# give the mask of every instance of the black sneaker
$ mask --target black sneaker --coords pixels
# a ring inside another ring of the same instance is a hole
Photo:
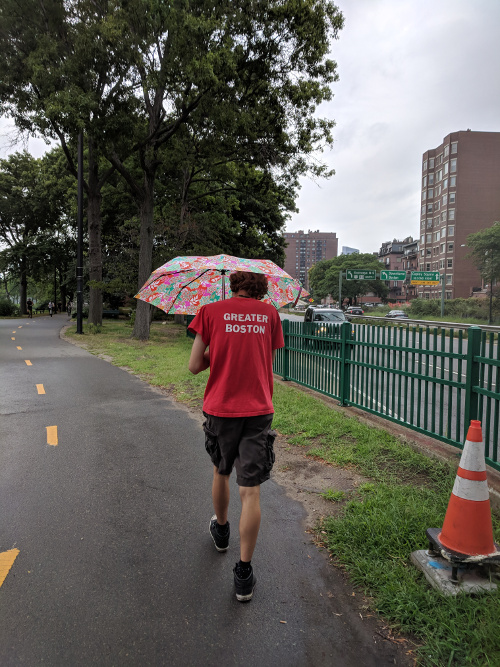
[[[253,593],[256,583],[256,578],[253,573],[253,569],[250,570],[250,573],[247,578],[240,578],[237,573],[237,569],[238,563],[233,570],[234,574],[234,581],[236,593],[236,597],[238,601],[243,602],[249,601],[252,599]]]
[[[227,532],[224,534],[220,534],[218,529],[218,525],[216,515],[213,515],[210,521],[209,528],[214,544],[216,548],[219,552],[223,552],[227,550],[229,545],[229,535],[230,537],[229,521],[227,524]]]

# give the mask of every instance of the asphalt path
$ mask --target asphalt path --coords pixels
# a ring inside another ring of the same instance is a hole
[[[244,604],[235,601],[231,572],[238,555],[237,525],[240,505],[233,480],[230,513],[232,536],[229,551],[222,555],[215,550],[209,534],[211,467],[204,450],[200,419],[131,374],[59,338],[59,331],[68,319],[64,314],[27,320],[0,320],[0,550],[4,579],[0,575],[0,665],[8,666],[151,665],[368,666],[409,664],[401,647],[382,638],[378,622],[363,609],[362,600],[304,532],[305,511],[272,480],[262,486],[263,522],[253,561],[258,582],[252,602]]]

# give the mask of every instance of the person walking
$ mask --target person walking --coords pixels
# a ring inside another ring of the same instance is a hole
[[[51,301],[49,301],[48,306],[50,317],[52,317],[54,308],[54,303]]]
[[[27,299],[27,303],[28,317],[32,319],[33,302],[30,298]]]
[[[229,275],[232,298],[203,306],[188,328],[196,334],[189,362],[189,369],[194,375],[210,368],[203,402],[205,446],[213,464],[212,500],[215,513],[210,520],[209,531],[218,552],[225,552],[229,548],[230,526],[228,520],[229,494],[229,479],[234,465],[241,502],[241,512],[239,525],[240,541],[240,558],[233,570],[236,599],[244,603],[252,598],[256,580],[251,562],[256,544],[261,520],[260,485],[269,479],[274,460],[273,443],[277,433],[271,429],[274,410],[272,402],[273,386],[273,373],[272,366],[276,350],[284,346],[281,322],[277,310],[272,306],[261,302],[268,290],[267,277],[262,274],[237,271]]]

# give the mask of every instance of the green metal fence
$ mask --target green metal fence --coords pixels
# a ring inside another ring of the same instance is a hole
[[[500,470],[498,446],[500,426],[500,351],[497,336],[474,327],[463,330],[427,328],[410,325],[388,326],[354,324],[326,325],[322,323],[306,323],[283,320],[285,346],[276,356],[274,370],[286,380],[291,380],[339,400],[339,404],[354,406],[461,448],[464,444],[470,419],[481,419],[485,444],[485,456],[490,465]]]

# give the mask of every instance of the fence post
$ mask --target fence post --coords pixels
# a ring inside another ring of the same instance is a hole
[[[282,325],[284,341],[283,356],[282,379],[285,381],[289,380],[289,325],[290,321],[287,319],[282,320]]]
[[[339,404],[343,406],[348,404],[350,392],[350,364],[347,362],[350,360],[351,352],[351,346],[348,341],[351,339],[351,326],[350,322],[344,322],[340,325],[341,341],[339,392]]]
[[[480,356],[481,346],[481,329],[476,326],[470,326],[467,331],[468,338],[467,343],[467,363],[465,383],[465,403],[464,426],[464,435],[466,432],[471,419],[479,419],[478,412],[478,402],[479,396],[472,388],[479,385],[480,373],[480,364],[474,360],[474,357]]]

